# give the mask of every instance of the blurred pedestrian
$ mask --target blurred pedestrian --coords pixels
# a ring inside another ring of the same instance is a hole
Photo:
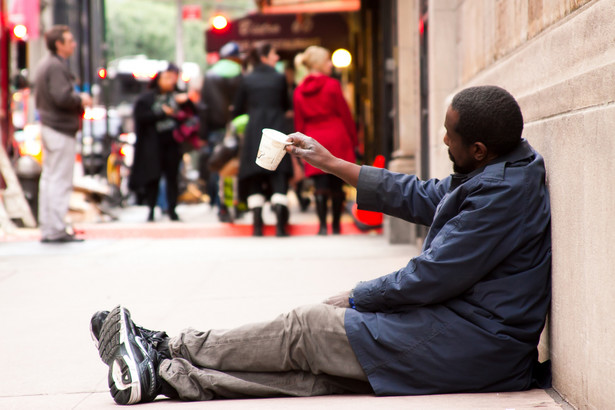
[[[186,93],[178,93],[177,88],[177,83],[179,76],[179,68],[171,62],[166,69],[157,73],[150,83],[147,91],[140,95],[135,103],[133,113],[135,125],[136,140],[134,161],[131,171],[129,185],[131,190],[144,193],[145,199],[149,208],[148,221],[154,221],[160,179],[164,174],[166,185],[166,194],[169,218],[173,221],[180,220],[175,210],[178,196],[178,181],[179,167],[182,154],[180,144],[174,139],[173,132],[179,124],[175,117],[183,105],[192,104]]]
[[[350,162],[355,162],[355,150],[358,145],[358,141],[355,123],[338,81],[330,77],[332,70],[332,64],[329,51],[319,46],[309,46],[302,55],[302,64],[310,71],[296,89],[294,95],[295,127],[297,131],[311,136],[336,156]],[[341,230],[340,223],[345,195],[343,189],[343,181],[334,175],[327,174],[306,162],[305,167],[305,176],[313,178],[315,193],[315,200],[319,224],[318,235],[327,235],[327,215],[328,199],[331,198],[332,224],[332,234],[339,234]]]
[[[221,197],[222,192],[220,179],[218,173],[208,170],[206,159],[216,145],[222,141],[231,118],[232,103],[235,96],[241,80],[242,70],[240,55],[240,49],[237,43],[230,42],[221,47],[219,54],[220,60],[208,69],[205,76],[201,92],[201,98],[203,111],[202,116],[204,120],[203,137],[209,144],[203,148],[201,166],[201,178],[206,182],[207,190],[212,206],[218,206],[218,217],[221,222],[232,222],[228,208]]]
[[[39,188],[39,222],[41,233],[41,243],[61,243],[83,241],[67,231],[65,220],[73,185],[73,172],[75,160],[75,136],[80,127],[84,107],[91,105],[92,101],[89,94],[75,92],[75,76],[69,71],[68,60],[76,48],[76,42],[68,27],[63,25],[56,25],[45,33],[45,42],[50,53],[38,66],[35,78],[35,101],[42,125],[43,158],[42,171]]]
[[[274,172],[262,168],[255,163],[263,128],[270,128],[283,131],[285,122],[285,113],[290,107],[285,76],[277,72],[274,68],[280,57],[270,43],[260,43],[251,50],[249,57],[249,63],[253,68],[251,72],[243,77],[234,105],[233,117],[246,113],[250,116],[246,130],[241,153],[239,174],[240,196],[246,196],[248,207],[253,213],[253,236],[263,236],[262,208],[269,197],[277,219],[276,236],[288,236],[286,228],[289,216],[287,192],[289,187],[289,179],[292,175],[292,165],[289,155],[285,157]]]

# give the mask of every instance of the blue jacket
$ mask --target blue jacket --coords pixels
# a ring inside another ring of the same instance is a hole
[[[532,381],[532,370],[537,358],[537,346],[550,302],[551,241],[549,196],[545,183],[544,159],[524,140],[514,151],[467,175],[453,175],[440,181],[436,179],[421,181],[415,177],[370,167],[362,167],[357,188],[357,201],[361,209],[379,211],[412,222],[430,226],[421,254],[410,260],[407,266],[386,276],[360,283],[354,289],[356,310],[348,309],[345,320],[348,338],[377,395],[403,395],[463,392],[514,391],[528,389]]]

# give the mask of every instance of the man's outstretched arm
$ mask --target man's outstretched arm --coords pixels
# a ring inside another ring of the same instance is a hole
[[[324,147],[312,138],[300,133],[291,133],[288,140],[293,144],[286,147],[287,152],[302,159],[327,173],[333,174],[356,188],[358,182],[361,166],[338,158],[334,156]]]

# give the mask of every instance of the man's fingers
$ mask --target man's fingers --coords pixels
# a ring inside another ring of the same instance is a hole
[[[305,156],[308,152],[308,150],[303,149],[295,145],[290,145],[286,147],[287,152],[291,153],[291,154],[301,158],[305,157]]]
[[[308,137],[301,133],[297,132],[288,135],[288,140],[286,141],[292,142],[293,145],[304,147],[308,138]]]

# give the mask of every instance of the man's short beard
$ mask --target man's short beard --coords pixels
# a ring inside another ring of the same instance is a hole
[[[449,159],[452,161],[453,165],[453,171],[456,173],[463,174],[467,174],[473,171],[475,169],[470,169],[467,167],[463,167],[457,164],[454,158],[449,149],[448,152]]]

